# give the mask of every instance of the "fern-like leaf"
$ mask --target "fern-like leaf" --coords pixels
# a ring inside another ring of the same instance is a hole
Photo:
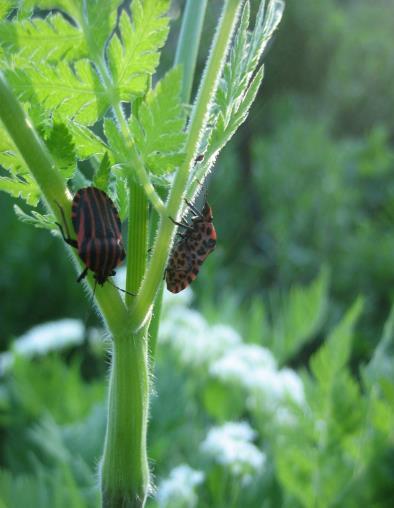
[[[43,215],[38,212],[33,210],[30,215],[24,212],[18,205],[14,205],[14,211],[18,219],[22,222],[33,226],[37,228],[52,230],[57,229],[58,227],[55,222],[55,217],[51,215],[47,214]]]
[[[115,33],[109,45],[108,57],[111,71],[114,77],[114,83],[118,90],[121,99],[129,101],[131,96],[143,94],[146,89],[149,76],[153,74],[159,62],[159,49],[164,45],[169,29],[169,17],[164,17],[169,7],[169,0],[134,0],[132,4],[132,22],[127,14],[123,12],[120,17],[119,28],[121,39]]]
[[[280,295],[278,299],[274,298],[271,307],[270,305],[273,325],[271,330],[269,330],[268,335],[271,339],[269,346],[280,363],[283,363],[293,355],[309,340],[318,332],[321,327],[327,311],[328,279],[328,274],[326,270],[323,270],[319,277],[311,284],[307,287],[294,287],[285,295]]]
[[[26,175],[20,176],[11,175],[10,177],[0,177],[0,190],[4,191],[16,198],[21,198],[25,200],[27,204],[32,206],[36,206],[39,200],[40,196],[40,190],[37,185],[34,179],[28,174],[24,174]]]
[[[186,115],[181,103],[181,71],[179,67],[167,73],[154,89],[148,93],[145,100],[139,108],[138,117],[132,116],[130,123],[131,128],[137,147],[146,166],[151,172],[157,175],[162,175],[175,170],[182,162],[184,158],[183,148],[186,135],[184,131]]]
[[[85,125],[92,125],[102,116],[108,107],[108,102],[106,94],[96,73],[89,61],[84,59],[76,62],[72,67],[66,62],[60,62],[55,66],[42,64],[20,71],[8,72],[7,77],[15,92],[24,100],[40,101],[46,108],[55,112],[56,118],[65,122],[69,119],[73,119]]]
[[[72,137],[75,148],[76,154],[80,160],[85,160],[93,156],[102,156],[108,148],[102,139],[98,136],[88,127],[74,121],[67,124],[70,133]]]
[[[85,36],[90,50],[91,57],[95,60],[103,54],[104,47],[116,24],[117,10],[120,4],[122,4],[122,0],[107,0],[103,2],[102,0],[90,0],[84,4],[84,10],[82,14],[85,18],[84,27]]]
[[[40,190],[37,184],[29,172],[25,163],[6,132],[0,127],[0,164],[9,174],[9,176],[0,176],[0,190],[6,192],[14,197],[24,199],[30,206],[36,206],[40,196]]]
[[[394,310],[394,306],[391,311],[388,319],[385,324],[383,334],[379,342],[369,363],[363,368],[363,377],[365,384],[371,388],[374,385],[383,385],[386,380],[390,380],[394,389]]]
[[[75,146],[72,137],[65,124],[61,123],[55,123],[50,131],[48,136],[45,139],[46,144],[58,168],[63,174],[63,175],[67,180],[71,178],[76,169],[76,161]]]
[[[70,59],[79,58],[86,55],[86,46],[84,41],[82,32],[66,20],[62,15],[58,14],[48,15],[45,19],[37,18],[21,20],[15,18],[11,21],[4,21],[0,23],[0,46],[4,49],[5,53],[12,54],[12,62],[14,66],[24,67],[33,63],[40,63],[43,59],[47,62],[53,62],[61,60],[65,58]]]
[[[223,76],[217,92],[211,123],[215,126],[210,133],[209,147],[207,157],[208,158],[223,147],[229,140],[238,128],[245,120],[263,79],[263,66],[256,72],[257,67],[262,54],[278,25],[283,14],[284,4],[283,0],[271,0],[265,11],[265,2],[261,2],[253,32],[248,31],[250,12],[249,1],[246,1],[242,14],[240,23],[228,61],[224,69]]]
[[[325,343],[313,357],[311,361],[311,369],[320,386],[328,391],[332,389],[335,380],[349,360],[351,351],[351,347],[353,336],[353,329],[362,309],[362,300],[358,299],[351,308],[342,320],[332,332]]]
[[[106,193],[109,185],[110,175],[111,164],[107,152],[105,152],[104,156],[95,174],[93,181],[93,185]]]

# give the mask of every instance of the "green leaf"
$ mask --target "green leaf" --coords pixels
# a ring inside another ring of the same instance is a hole
[[[118,7],[122,4],[122,0],[107,0],[103,2],[102,0],[90,0],[84,3],[85,8],[83,14],[85,18],[84,29],[85,34],[93,61],[103,55],[104,47],[116,24],[117,12]]]
[[[116,178],[116,197],[115,202],[117,203],[117,207],[121,221],[125,220],[128,216],[129,206],[129,189],[127,183],[127,179],[120,176]]]
[[[108,148],[103,140],[98,136],[88,127],[74,121],[72,122],[68,122],[68,127],[69,131],[72,136],[76,152],[78,159],[83,160],[87,159],[93,156],[103,156]]]
[[[256,73],[249,86],[246,90],[241,104],[238,109],[233,115],[230,122],[224,117],[223,113],[219,113],[215,129],[212,134],[211,145],[207,151],[206,158],[208,159],[216,152],[224,147],[242,124],[246,119],[250,109],[256,97],[264,76],[264,68],[262,65]]]
[[[9,136],[7,131],[3,127],[0,123],[0,164],[3,168],[17,176],[18,173],[23,174],[28,173],[28,169],[23,159],[20,155],[14,144]]]
[[[11,9],[15,6],[16,2],[16,0],[2,0],[0,3],[0,19],[4,19],[9,13]]]
[[[130,101],[130,96],[143,94],[147,87],[148,79],[154,72],[158,65],[160,56],[159,49],[164,45],[169,29],[169,17],[164,17],[169,7],[169,0],[133,0],[132,5],[132,23],[125,11],[120,15],[119,29],[120,37],[115,33],[109,44],[108,58],[115,85],[118,88],[120,99]]]
[[[128,155],[123,138],[114,121],[108,118],[105,118],[103,123],[104,133],[106,137],[108,145],[112,152],[117,163],[121,163],[122,164],[128,162]]]
[[[382,336],[368,365],[363,368],[362,372],[365,383],[371,388],[374,384],[382,384],[385,380],[389,380],[394,384],[394,306],[391,311],[388,319],[385,324]]]
[[[93,180],[93,185],[98,188],[106,192],[109,186],[110,174],[111,164],[107,153],[106,151],[99,166]]]
[[[14,66],[24,67],[33,63],[39,63],[43,60],[50,63],[67,58],[68,60],[84,56],[87,54],[86,46],[83,37],[83,33],[77,28],[71,24],[60,14],[49,14],[45,19],[37,17],[30,19],[20,20],[16,17],[11,21],[4,21],[0,23],[0,45],[4,50],[6,54],[14,53],[12,60]]]
[[[183,149],[186,137],[185,129],[186,114],[181,102],[181,96],[182,76],[180,68],[176,68],[167,73],[165,77],[157,84],[156,88],[148,93],[144,102],[140,105],[138,117],[131,117],[130,125],[136,144],[144,162],[148,169],[157,175],[162,175],[174,171],[182,162],[184,158]]]
[[[0,164],[9,174],[9,176],[0,176],[0,190],[6,192],[14,197],[24,199],[30,206],[36,206],[40,197],[40,190],[37,184],[31,175],[23,159],[14,145],[7,132],[0,126]]]
[[[327,270],[322,270],[320,276],[311,284],[307,287],[295,286],[286,295],[279,294],[278,298],[274,298],[270,307],[270,312],[272,316],[272,329],[267,333],[271,338],[271,342],[269,346],[280,363],[283,363],[292,356],[309,340],[318,332],[321,327],[327,311],[328,299],[328,274]]]
[[[76,62],[72,67],[66,62],[60,62],[55,66],[43,64],[26,68],[22,71],[7,72],[7,78],[14,91],[24,100],[33,100],[41,102],[45,107],[55,112],[55,118],[59,121],[65,121],[72,119],[86,125],[91,125],[101,118],[108,107],[108,102],[106,94],[94,69],[88,60],[83,59]]]
[[[354,326],[361,312],[363,305],[362,299],[358,298],[342,320],[330,334],[323,346],[319,350],[311,359],[311,369],[320,386],[327,390],[331,390],[335,380],[347,363],[350,357]]]
[[[249,32],[248,28],[250,15],[250,9],[249,0],[245,3],[237,33],[227,63],[224,68],[222,80],[218,89],[213,109],[211,123],[215,126],[206,138],[210,136],[207,160],[226,144],[238,128],[245,120],[263,79],[263,67],[256,71],[262,54],[279,23],[283,14],[284,4],[282,0],[271,0],[265,11],[265,2],[261,2],[253,32]]]
[[[4,191],[14,197],[24,199],[26,203],[32,206],[36,206],[39,200],[40,196],[40,190],[38,186],[33,177],[26,173],[23,177],[18,177],[13,175],[10,177],[0,177],[0,190]]]
[[[45,229],[50,230],[57,229],[57,226],[55,222],[55,217],[49,214],[43,215],[33,210],[31,215],[25,213],[19,206],[14,204],[13,208],[16,215],[18,219],[22,222],[33,226],[37,228]]]
[[[82,11],[81,7],[83,4],[82,0],[20,0],[18,7],[23,9],[25,11],[33,10],[38,8],[43,10],[54,9],[56,8],[69,15],[76,21],[81,22]],[[19,16],[19,10],[18,13]]]
[[[45,140],[48,148],[57,166],[61,171],[63,175],[67,180],[72,177],[76,169],[76,161],[75,146],[71,135],[66,126],[62,123],[55,123],[48,136]]]

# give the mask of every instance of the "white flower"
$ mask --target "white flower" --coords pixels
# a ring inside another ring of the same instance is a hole
[[[45,323],[34,327],[13,342],[12,347],[13,351],[19,354],[30,357],[34,355],[41,355],[45,354],[49,351],[62,349],[66,346],[81,344],[84,336],[84,328],[81,320],[71,319],[63,319],[61,320]],[[1,364],[0,366],[2,371],[10,367],[13,362],[13,353],[7,352],[1,355],[0,360]]]
[[[257,433],[245,422],[229,422],[219,427],[214,427],[210,429],[206,438],[201,445],[201,451],[217,463],[229,469],[232,474],[240,477],[247,481],[254,475],[262,471],[267,457],[251,442]]]
[[[305,400],[305,396],[303,383],[299,375],[295,371],[291,369],[286,368],[279,371],[280,380],[282,387],[282,393],[284,397],[288,397],[298,404],[302,405]]]
[[[256,377],[264,372],[271,373],[276,367],[276,363],[274,357],[268,349],[252,344],[239,344],[238,346],[228,350],[224,355],[211,365],[210,370],[210,374],[214,377],[223,381],[230,381],[245,387],[253,387],[256,382]]]
[[[79,344],[83,342],[83,324],[80,320],[72,319],[64,319],[56,321],[48,322],[34,327],[15,341],[12,348],[17,352],[27,356],[35,354],[44,354],[51,350],[61,349],[65,346]]]
[[[169,477],[160,483],[156,494],[156,499],[160,508],[194,508],[197,504],[198,499],[194,488],[204,481],[204,476],[203,472],[195,470],[186,464],[182,464],[171,471]]]
[[[276,361],[269,350],[258,345],[246,344],[242,344],[230,350],[212,364],[209,371],[212,377],[220,380],[221,382],[239,386],[245,390],[248,396],[247,402],[255,409],[264,409],[272,412],[288,398],[300,404],[304,402],[304,393],[302,381],[296,373],[290,369],[277,370]]]
[[[164,313],[170,309],[174,307],[180,307],[178,306],[186,307],[190,304],[193,298],[193,293],[192,288],[188,287],[176,294],[174,294],[168,291],[163,291],[163,309]]]
[[[183,364],[198,367],[208,365],[224,354],[223,353],[241,342],[241,338],[237,332],[230,327],[222,325],[209,326],[201,314],[196,311],[181,307],[174,307],[167,314],[160,328],[160,340],[169,344],[175,351]]]

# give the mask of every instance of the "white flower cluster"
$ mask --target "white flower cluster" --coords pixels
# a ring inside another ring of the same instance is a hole
[[[160,508],[194,508],[197,504],[198,499],[195,490],[196,487],[204,481],[204,473],[193,469],[186,464],[181,464],[172,470],[168,478],[161,481],[156,492],[156,499]]]
[[[223,383],[242,387],[248,395],[247,403],[253,408],[263,405],[264,409],[270,411],[275,411],[288,399],[302,405],[304,401],[304,394],[303,383],[295,371],[286,368],[278,370],[275,360],[269,350],[260,346],[251,344],[241,344],[237,347],[230,349],[220,358],[211,365],[209,371],[211,376],[219,380]]]
[[[221,426],[215,427],[210,429],[206,438],[201,445],[201,452],[215,462],[227,468],[234,476],[241,477],[244,484],[249,482],[255,475],[262,472],[266,461],[266,457],[264,453],[257,448],[252,442],[256,435],[255,431],[245,422],[229,422]]]
[[[14,341],[12,348],[15,353],[30,357],[34,355],[43,355],[50,351],[59,350],[67,346],[81,344],[84,337],[84,329],[83,324],[80,320],[72,319],[64,319],[56,321],[49,322],[36,326]],[[12,366],[13,360],[13,352],[5,352],[0,357],[0,369],[2,372]]]
[[[243,342],[238,333],[231,327],[224,325],[218,325],[210,326],[200,313],[187,308],[185,304],[189,303],[190,299],[191,291],[185,292],[175,295],[166,296],[164,318],[160,327],[160,340],[165,343],[169,343],[175,351],[183,364],[196,367],[208,366],[214,361],[222,356],[228,350]],[[180,298],[178,297],[184,293],[186,294]]]

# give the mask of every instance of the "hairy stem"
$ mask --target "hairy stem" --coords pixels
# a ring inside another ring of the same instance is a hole
[[[147,333],[144,329],[134,336],[128,326],[122,334],[113,336],[113,350],[108,399],[108,417],[107,430],[102,461],[101,476],[102,503],[104,508],[136,508],[143,507],[149,490],[149,473],[146,440],[149,400],[149,367],[147,341]],[[148,210],[148,198],[158,212],[164,210],[164,205],[152,185],[134,144],[124,113],[117,98],[113,97],[111,101],[115,117],[122,133],[128,158],[126,165],[130,176],[128,180],[129,188],[129,200],[127,274],[126,290],[137,295],[145,269],[147,254]],[[103,61],[99,67],[109,90],[111,89],[111,79]],[[126,294],[126,301],[129,306],[136,297]],[[131,176],[133,172],[137,175],[137,183]]]
[[[125,144],[125,153],[127,153],[128,160],[125,165],[130,175],[135,174],[139,183],[144,190],[148,199],[159,214],[164,212],[164,205],[151,182],[149,176],[139,155],[136,148],[127,122],[118,97],[111,93],[112,88],[112,80],[105,63],[103,59],[96,62],[96,63],[102,77],[103,81],[109,95],[112,108],[116,119],[120,128]]]
[[[189,169],[192,165],[208,118],[211,102],[215,95],[218,83],[236,24],[242,1],[238,0],[227,0],[224,5],[222,15],[215,36],[207,65],[192,113],[186,148],[186,157],[184,162],[177,172],[167,203],[167,215],[161,218],[158,236],[154,246],[152,256],[139,295],[134,304],[130,324],[133,330],[137,331],[149,320],[153,301],[163,275],[170,246],[174,231],[174,226],[169,217],[177,218],[182,208],[182,200],[188,179]]]
[[[179,65],[183,65],[182,100],[186,103],[190,102],[191,93],[201,36],[202,29],[207,5],[207,0],[202,0],[198,2],[195,0],[188,0],[184,11],[181,31],[178,42],[174,66]],[[162,282],[156,295],[153,310],[153,314],[149,328],[149,348],[150,356],[153,362],[155,356],[157,341],[159,330],[164,284]],[[153,232],[158,228],[160,217],[155,214]]]
[[[46,206],[57,218],[60,223],[62,219],[56,202],[64,209],[66,218],[71,217],[70,203],[71,197],[64,180],[57,168],[46,146],[36,132],[33,125],[10,88],[2,73],[0,71],[0,118],[17,148],[25,161],[31,173],[40,187]],[[126,310],[117,290],[107,284],[104,288],[98,287],[96,293],[96,297],[100,310],[111,333],[118,333],[120,320],[125,319]],[[82,270],[83,266],[74,250],[70,249],[72,253],[74,262],[78,266],[78,270]],[[94,279],[90,275],[87,279],[92,290],[94,284]],[[71,225],[68,219],[68,226],[71,231]]]
[[[128,242],[127,281],[126,285],[127,291],[137,294],[146,267],[148,230],[148,202],[143,189],[139,184],[130,179],[129,182],[129,202],[128,235]],[[133,296],[127,295],[126,299],[129,304],[133,301]]]
[[[131,336],[129,330],[122,336],[117,337],[113,344],[113,349],[109,393],[108,422],[101,471],[101,483],[103,508],[143,508],[149,489],[149,473],[146,446],[149,383],[146,329],[142,329],[138,334]]]

